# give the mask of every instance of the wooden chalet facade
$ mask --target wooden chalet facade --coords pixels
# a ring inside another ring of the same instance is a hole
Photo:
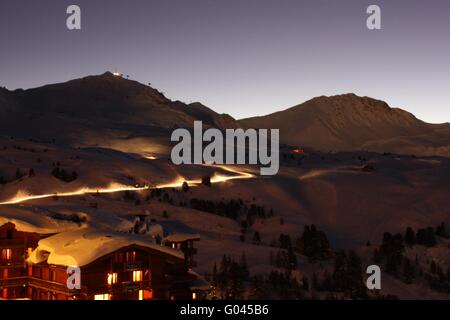
[[[182,251],[185,257],[185,263],[189,268],[193,268],[197,266],[196,260],[195,262],[194,257],[197,253],[197,249],[194,246],[194,242],[200,240],[200,237],[197,235],[169,235],[164,239],[163,243],[168,246],[172,248],[177,249]]]
[[[9,223],[0,226],[0,298],[5,299],[15,299],[28,298],[27,283],[28,279],[27,266],[25,260],[34,248],[36,248],[40,238],[39,234],[17,231],[14,224]]]
[[[189,300],[201,298],[200,294],[191,290],[191,284],[199,279],[188,269],[190,268],[182,254],[175,255],[165,250],[159,250],[155,245],[149,246],[134,243],[127,246],[121,246],[116,250],[98,257],[80,267],[81,289],[69,289],[67,284],[68,280],[67,265],[49,264],[46,258],[34,264],[26,260],[34,249],[38,247],[39,234],[18,232],[12,223],[0,227],[0,246],[2,254],[0,265],[0,291],[3,299],[11,299],[28,298],[34,300],[147,300],[154,299]]]

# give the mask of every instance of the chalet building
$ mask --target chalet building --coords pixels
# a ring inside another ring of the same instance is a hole
[[[13,223],[6,223],[0,227],[0,298],[7,299],[18,299],[28,297],[27,285],[28,281],[27,265],[25,260],[37,246],[40,236],[35,233],[30,233],[18,231]]]
[[[194,242],[199,241],[201,235],[192,233],[190,229],[179,223],[176,224],[172,222],[162,221],[158,222],[153,219],[147,221],[150,216],[149,214],[140,214],[135,216],[135,223],[132,232],[135,234],[147,234],[154,238],[157,243],[161,243],[168,247],[182,251],[185,259],[185,263],[189,268],[193,268],[197,266],[193,256],[197,254],[197,250],[194,246]]]
[[[190,269],[185,253],[178,249],[155,243],[150,237],[114,232],[104,232],[87,228],[62,233],[39,239],[39,235],[18,232],[11,223],[0,228],[0,244],[2,248],[2,260],[1,265],[3,269],[3,238],[11,235],[6,230],[13,229],[12,238],[17,240],[17,246],[13,247],[13,242],[7,242],[8,249],[16,249],[15,256],[11,251],[5,252],[5,264],[9,261],[7,277],[0,278],[0,288],[5,299],[29,298],[39,300],[138,300],[161,299],[183,300],[200,299],[204,297],[202,289],[207,287],[205,281]],[[71,289],[68,285],[68,267],[79,267],[80,289]],[[17,266],[14,277],[11,276],[12,260]]]
[[[171,234],[164,238],[163,241],[164,244],[172,248],[180,250],[184,253],[185,263],[189,268],[193,268],[197,266],[197,265],[194,259],[194,255],[197,254],[197,250],[194,246],[194,242],[200,240],[200,236],[193,234]]]

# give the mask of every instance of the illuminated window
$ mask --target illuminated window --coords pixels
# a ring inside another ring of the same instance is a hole
[[[143,276],[142,278],[143,274],[142,271],[133,271],[133,282],[141,282],[143,278]]]
[[[151,290],[139,290],[139,300],[149,300],[153,299],[153,291]]]
[[[112,285],[117,283],[118,281],[118,274],[116,273],[108,273],[107,280],[108,285]]]
[[[2,254],[1,256],[2,260],[11,260],[12,256],[12,249],[2,249]]]
[[[94,300],[111,300],[111,294],[99,294],[94,296]]]
[[[8,268],[4,268],[3,271],[3,279],[8,279]]]
[[[192,294],[192,299],[195,300],[197,299],[197,295],[194,291]]]
[[[172,248],[176,249],[175,248],[175,243],[172,243]]]

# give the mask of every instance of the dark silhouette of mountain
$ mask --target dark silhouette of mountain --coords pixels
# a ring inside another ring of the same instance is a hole
[[[173,102],[165,97],[161,92],[135,81],[127,80],[108,72],[101,75],[82,78],[63,83],[50,85],[28,90],[18,90],[13,93],[20,102],[21,109],[28,114],[55,114],[66,115],[80,119],[90,119],[94,117],[101,117],[119,123],[152,125],[166,128],[192,125],[192,121],[195,116],[205,121],[207,125],[216,125],[216,118],[224,117],[206,108],[195,108],[195,112],[190,111],[191,107],[181,102]]]
[[[194,120],[202,120],[205,126],[209,126],[223,128],[236,127],[238,122],[226,114],[221,115],[198,103],[190,105],[185,104],[179,101],[174,102],[165,97],[161,92],[135,81],[125,79],[108,72],[97,76],[91,76],[62,83],[49,85],[33,89],[9,91],[1,88],[0,95],[0,112],[7,113],[0,121],[0,134],[14,135],[22,138],[49,139],[55,139],[59,141],[80,143],[83,137],[90,135],[115,134],[121,136],[150,136],[166,133],[170,129],[181,127],[192,128]]]
[[[49,141],[55,141],[80,146],[97,146],[112,147],[109,141],[119,139],[123,141],[144,137],[158,138],[163,145],[168,141],[172,130],[180,127],[191,128],[195,120],[200,120],[207,126],[221,129],[242,127],[265,128],[279,128],[281,133],[281,142],[292,145],[298,145],[327,151],[368,150],[372,151],[422,155],[437,155],[450,156],[450,124],[430,124],[423,122],[404,110],[389,107],[387,103],[375,99],[348,94],[329,97],[318,97],[286,110],[261,117],[250,118],[237,121],[228,115],[218,113],[198,102],[190,104],[170,100],[162,93],[149,86],[108,73],[32,89],[10,91],[0,87],[0,134]]]
[[[244,119],[239,122],[245,127],[260,128],[280,128],[281,141],[287,144],[306,146],[326,151],[367,150],[373,151],[427,155],[450,155],[450,124],[429,124],[415,118],[412,114],[397,108],[392,108],[385,102],[366,97],[360,97],[353,94],[346,94],[329,97],[318,97],[286,110],[274,113],[266,116]]]

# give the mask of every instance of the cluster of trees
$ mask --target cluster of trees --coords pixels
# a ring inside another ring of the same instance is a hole
[[[437,243],[436,236],[437,234],[434,228],[430,227],[422,229],[418,229],[417,234],[412,228],[408,227],[405,233],[405,242],[410,248],[414,245],[421,245],[429,247],[434,247]],[[439,232],[443,232],[443,236],[445,233],[445,225],[442,225],[437,228],[439,228],[442,226],[443,230],[437,229]]]
[[[241,199],[233,199],[226,201],[216,201],[193,198],[190,201],[190,207],[197,210],[206,212],[230,218],[234,220],[241,218],[245,221],[246,225],[252,225],[257,218],[264,219],[270,217],[274,215],[272,208],[267,214],[266,208],[255,204],[251,204],[249,208]]]
[[[437,236],[442,237],[448,237],[446,230],[445,224],[442,223],[436,228],[431,227],[419,229],[416,233],[412,228],[408,227],[405,232],[404,237],[401,233],[393,235],[387,232],[383,236],[383,240],[379,250],[374,250],[374,262],[380,266],[384,266],[384,270],[391,275],[400,279],[408,284],[413,283],[414,279],[422,278],[428,281],[431,289],[447,292],[450,292],[450,262],[446,273],[443,268],[434,261],[426,261],[429,265],[429,270],[423,270],[416,255],[415,262],[404,255],[405,247],[412,247],[415,245],[422,245],[428,247],[434,247],[437,243]]]
[[[8,178],[4,175],[0,175],[0,185],[4,185],[11,182],[22,179],[22,178],[26,176],[30,177],[30,178],[35,176],[35,172],[33,168],[31,168],[28,170],[28,174],[26,171],[22,171],[22,170],[18,168],[12,178]]]
[[[313,225],[309,226],[305,226],[303,234],[296,240],[296,251],[303,255],[309,257],[311,261],[321,260],[325,260],[331,257],[332,252],[331,251],[330,244],[325,233],[319,230]]]
[[[363,276],[363,270],[361,260],[355,252],[351,251],[348,253],[343,250],[335,254],[333,274],[325,270],[320,281],[315,273],[313,275],[313,288],[319,291],[340,292],[353,299],[366,299],[368,298],[366,286],[365,287]]]
[[[268,276],[259,275],[251,278],[247,265],[245,254],[243,254],[240,262],[234,261],[231,257],[224,255],[219,267],[215,264],[211,275],[207,277],[215,291],[218,299],[228,299],[232,300],[244,298],[244,294],[247,288],[248,298],[260,300],[263,299],[301,299],[304,295],[304,290],[309,290],[309,284],[307,278],[303,278],[301,285],[289,271],[282,271],[272,270]]]
[[[271,246],[280,248],[275,257],[271,255],[270,258],[271,264],[277,267],[286,269],[287,270],[292,270],[296,269],[297,263],[296,253],[298,253],[308,257],[311,262],[330,259],[332,257],[332,253],[329,241],[325,233],[319,230],[313,225],[310,226],[306,225],[303,234],[297,238],[294,245],[289,235],[285,234],[281,234],[277,240],[272,241]],[[254,234],[254,242],[259,239],[259,234]]]
[[[403,260],[402,255],[405,247],[404,242],[403,236],[400,234],[393,235],[387,231],[383,236],[383,240],[379,250],[375,249],[374,254],[374,262],[379,265],[385,264],[385,271],[390,274],[394,276],[398,276],[401,264]]]
[[[243,254],[240,263],[233,260],[230,256],[224,255],[218,269],[215,263],[211,277],[211,285],[218,290],[219,297],[222,299],[232,299],[230,300],[242,299],[244,294],[245,284],[249,279],[250,275],[247,264],[245,254]]]
[[[450,261],[448,267],[445,274],[441,266],[434,261],[431,261],[430,266],[430,272],[423,277],[428,281],[430,288],[438,291],[450,293]]]
[[[267,277],[261,276],[254,276],[252,279],[250,291],[250,299],[257,300],[279,299],[290,300],[300,299],[304,298],[304,290],[308,290],[308,283],[307,278],[303,278],[303,283],[299,284],[295,277],[294,278],[290,272],[280,272],[273,269]]]
[[[444,222],[441,223],[441,224],[436,227],[436,235],[443,238],[450,238],[450,234],[447,233],[446,226]]]
[[[238,219],[240,215],[244,210],[244,204],[241,199],[237,200],[232,199],[228,201],[215,201],[192,198],[190,201],[190,207],[193,209],[223,216],[236,220]]]
[[[271,251],[270,260],[270,264],[278,268],[284,268],[288,273],[297,268],[297,259],[291,239],[289,235],[281,234],[279,237],[277,246],[280,248],[274,258]]]
[[[60,180],[64,182],[69,183],[76,180],[78,177],[78,175],[76,171],[69,172],[64,169],[62,169],[58,166],[52,170],[51,175]]]
[[[382,243],[379,250],[375,250],[374,255],[374,261],[377,263],[385,263],[387,272],[395,276],[399,276],[402,265],[403,267],[403,271],[408,275],[412,273],[412,269],[409,262],[403,258],[403,254],[405,246],[412,247],[415,245],[422,245],[428,247],[433,247],[437,245],[437,236],[443,237],[447,237],[445,224],[441,223],[436,229],[432,227],[424,228],[420,229],[416,232],[410,227],[407,228],[404,235],[398,234],[393,235],[388,232],[384,233]],[[407,276],[407,281],[410,281],[411,276]]]

